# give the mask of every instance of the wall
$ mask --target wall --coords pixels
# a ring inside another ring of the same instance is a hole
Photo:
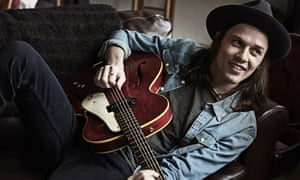
[[[175,0],[175,4],[173,30],[173,38],[190,38],[195,40],[200,43],[205,45],[210,44],[211,39],[206,31],[205,22],[206,17],[211,9],[221,5],[230,4],[239,4],[251,1],[252,0]],[[131,0],[89,0],[90,3],[97,3],[102,2],[111,4],[119,10],[127,10],[131,8]],[[267,0],[270,2],[276,7],[280,8],[284,12],[287,7],[287,1],[277,0]],[[148,3],[157,3],[158,1],[163,2],[162,0],[147,0]]]
[[[211,9],[221,5],[227,4],[248,2],[250,0],[195,0],[191,0],[187,1],[183,0],[176,0],[174,20],[174,29],[173,33],[174,37],[182,37],[194,39],[200,43],[205,44],[210,44],[210,39],[206,31],[205,22],[206,17]]]
[[[228,4],[237,4],[246,3],[252,0],[187,0],[189,1],[181,0],[176,0],[175,8],[174,23],[174,37],[182,37],[194,39],[200,43],[205,44],[210,44],[211,40],[206,31],[205,20],[210,10],[218,6]],[[287,1],[277,0],[268,0],[274,7],[278,8],[282,11],[285,12],[287,8]]]

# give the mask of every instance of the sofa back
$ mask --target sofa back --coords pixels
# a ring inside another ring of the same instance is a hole
[[[10,10],[0,12],[0,46],[5,45],[8,41],[15,40],[22,40],[31,44],[43,57],[61,81],[65,77],[73,73],[92,67],[90,66],[99,61],[96,56],[98,50],[103,42],[107,39],[111,32],[117,29],[120,29],[120,20],[117,12],[112,6],[103,4],[98,5],[77,5],[69,6],[34,9]]]
[[[299,109],[300,105],[300,77],[299,73],[300,67],[300,34],[291,33],[292,47],[290,52],[287,57],[282,60],[277,62],[271,63],[270,68],[270,72],[269,92],[270,98],[271,98],[280,104],[285,106],[289,112],[289,125],[297,125],[300,131],[300,113]]]

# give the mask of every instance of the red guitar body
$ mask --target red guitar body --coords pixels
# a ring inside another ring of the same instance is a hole
[[[128,98],[132,98],[136,99],[136,104],[129,105],[136,118],[145,137],[148,137],[156,133],[165,127],[170,121],[172,117],[172,114],[168,100],[163,96],[158,95],[157,93],[161,85],[163,76],[162,71],[163,68],[161,59],[157,56],[152,54],[135,53],[125,60],[125,71],[127,80],[122,88],[123,94]],[[93,81],[94,79],[94,73],[89,73],[78,77],[74,80],[64,84],[64,88],[69,99],[77,115],[81,115],[86,117],[86,122],[83,131],[83,137],[89,144],[94,152],[101,153],[106,153],[118,150],[128,145],[129,143],[122,130],[121,132],[112,132],[100,118],[89,113],[80,105],[83,98],[89,95],[100,91],[104,92],[110,104],[116,103],[109,93],[110,89],[101,89],[95,86]]]

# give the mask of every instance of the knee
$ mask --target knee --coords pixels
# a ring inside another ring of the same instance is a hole
[[[7,54],[11,53],[12,54],[16,55],[20,54],[25,55],[23,54],[34,52],[35,50],[30,44],[24,41],[16,40],[15,41],[11,41],[4,47],[3,48],[1,52],[3,52]]]
[[[12,41],[8,42],[8,44],[0,49],[0,54],[1,56],[12,57],[20,56],[21,57],[27,57],[28,55],[32,56],[32,54],[37,54],[36,50],[28,43],[24,41],[16,40],[14,41]]]
[[[34,57],[38,57],[39,60],[40,58],[40,56],[38,52],[28,43],[24,41],[11,41],[5,46],[0,49],[0,59],[3,64],[7,63],[10,64],[13,62],[19,64],[25,62],[27,62],[27,60],[30,60],[32,63],[34,59],[37,59]]]

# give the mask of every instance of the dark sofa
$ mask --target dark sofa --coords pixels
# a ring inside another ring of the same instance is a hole
[[[89,69],[95,62],[99,61],[96,57],[97,52],[103,41],[107,39],[109,34],[114,30],[121,28],[118,12],[110,6],[106,5],[88,5],[84,6],[66,6],[60,8],[56,7],[44,9],[11,10],[5,11],[0,13],[0,47],[12,40],[23,40],[28,42],[39,51],[61,82],[75,73],[80,71]],[[211,176],[207,179],[245,179],[266,180],[271,171],[271,163],[274,156],[274,150],[275,144],[286,128],[288,119],[288,114],[285,108],[270,100],[269,105],[257,112],[258,122],[258,135],[254,143],[238,159]],[[26,130],[13,99],[0,117],[0,179],[29,180],[36,180],[46,179],[46,175],[44,170],[40,168],[39,161],[35,156],[35,150],[34,146],[26,136]]]

